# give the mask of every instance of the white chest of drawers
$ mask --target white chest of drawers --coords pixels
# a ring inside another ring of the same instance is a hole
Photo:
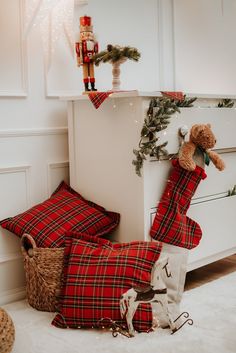
[[[114,235],[116,239],[123,242],[135,240],[150,240],[149,231],[155,212],[157,203],[163,192],[170,167],[170,161],[145,161],[141,178],[136,175],[132,162],[134,158],[133,149],[137,148],[140,137],[140,133],[150,100],[156,93],[146,93],[129,92],[118,93],[108,98],[97,111],[87,97],[68,97],[68,116],[70,167],[70,185],[87,198],[111,210],[121,213],[121,220],[119,228]],[[211,164],[206,168],[207,178],[201,182],[193,199],[188,214],[201,225],[203,236],[201,243],[196,249],[189,251],[188,270],[196,268],[236,252],[236,232],[235,228],[236,206],[236,196],[227,196],[227,192],[236,184],[236,110],[232,108],[216,108],[218,100],[212,97],[198,99],[193,108],[181,108],[181,114],[177,114],[171,118],[171,123],[168,128],[160,133],[160,141],[168,141],[167,149],[169,153],[176,153],[178,149],[178,130],[180,126],[185,125],[189,127],[196,123],[211,123],[213,131],[217,137],[217,143],[215,147],[225,161],[227,166],[225,172],[220,172]]]

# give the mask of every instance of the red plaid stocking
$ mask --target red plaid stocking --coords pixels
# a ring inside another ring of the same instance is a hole
[[[162,197],[157,207],[157,212],[152,226],[150,232],[151,237],[161,242],[173,244],[173,245],[190,249],[195,247],[199,244],[202,234],[200,226],[193,220],[186,216],[187,211],[190,205],[191,200],[201,180],[206,178],[205,171],[201,168],[198,165],[195,170],[191,172],[184,169],[179,165],[178,160],[172,160],[173,168]]]

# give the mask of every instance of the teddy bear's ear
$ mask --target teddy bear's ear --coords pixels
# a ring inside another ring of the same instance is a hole
[[[201,133],[203,130],[204,132],[205,126],[201,124],[202,125],[198,124],[196,124],[192,126],[191,130],[191,134],[193,138],[198,138],[196,137],[200,134],[198,133]]]
[[[211,128],[211,124],[208,123],[207,125],[210,129]]]

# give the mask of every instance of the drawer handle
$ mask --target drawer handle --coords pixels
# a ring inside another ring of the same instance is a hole
[[[228,196],[232,196],[236,195],[236,185],[234,185],[233,188],[228,191]]]

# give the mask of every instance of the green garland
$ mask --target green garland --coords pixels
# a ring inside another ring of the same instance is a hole
[[[107,62],[114,63],[120,60],[121,59],[126,58],[131,60],[138,61],[141,55],[137,49],[136,48],[127,46],[123,47],[116,45],[107,44],[107,50],[102,51],[98,53],[93,56],[93,60],[96,66],[97,66],[101,63],[105,63]]]
[[[234,101],[230,99],[223,99],[218,103],[217,107],[222,108],[232,108],[234,105]]]
[[[133,152],[136,158],[132,163],[135,167],[136,174],[141,177],[141,169],[143,166],[144,160],[146,160],[146,156],[155,157],[158,161],[163,156],[167,156],[168,152],[165,148],[168,143],[169,142],[165,142],[159,145],[157,143],[159,139],[155,134],[167,128],[168,124],[170,123],[169,119],[177,112],[180,113],[180,107],[192,107],[194,102],[197,98],[192,98],[188,99],[184,94],[184,98],[182,101],[171,98],[165,97],[156,97],[151,99],[148,111],[147,112],[147,117],[145,118],[141,133],[138,149],[134,149]]]

